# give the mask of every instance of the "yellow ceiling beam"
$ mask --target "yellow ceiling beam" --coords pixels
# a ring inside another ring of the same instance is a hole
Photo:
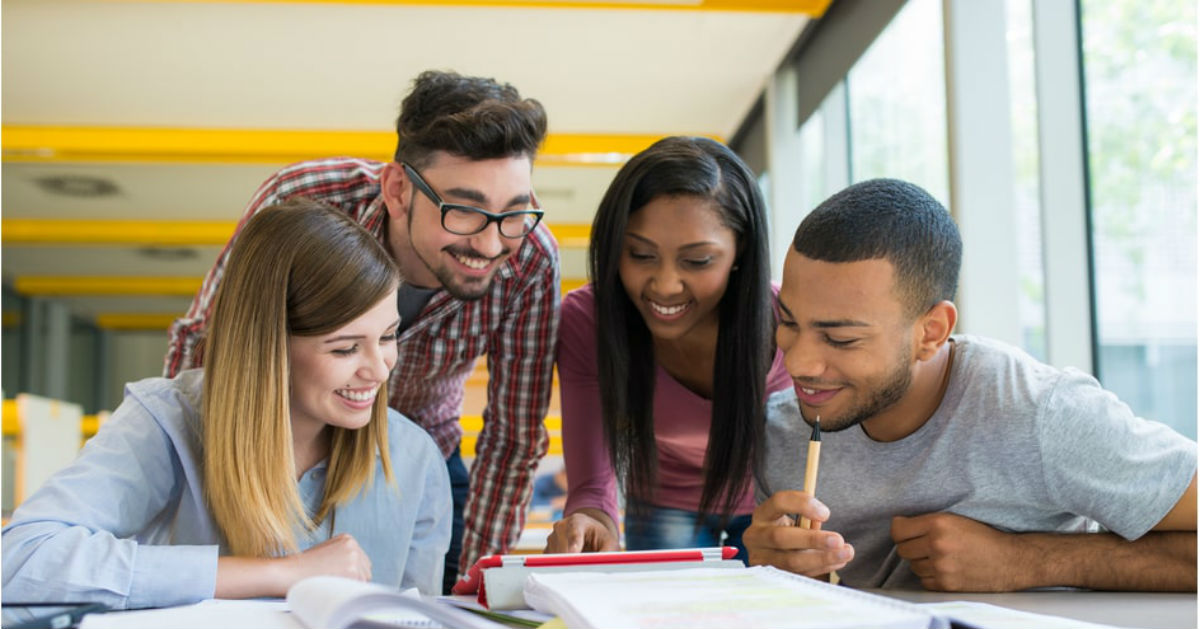
[[[167,330],[176,318],[181,317],[184,313],[168,314],[146,313],[108,313],[96,315],[95,320],[96,327],[107,330]]]
[[[667,135],[661,134],[548,134],[536,160],[538,165],[555,166],[618,166]],[[699,134],[720,142],[725,142],[721,136],[709,134]]]
[[[391,132],[356,131],[218,129],[181,128],[2,125],[0,129],[0,148],[4,162],[126,162],[149,163],[251,163],[282,164],[337,155],[346,155],[379,160],[391,160],[395,146],[395,135]],[[540,165],[576,166],[608,166],[619,165],[663,136],[659,134],[549,134],[537,160]]]
[[[587,224],[550,224],[549,228],[558,241],[561,248],[586,248],[589,242],[591,225]]]
[[[815,17],[823,15],[832,0],[442,0],[438,1],[430,0],[259,0],[261,1],[290,4],[296,3],[371,5],[407,5],[443,7],[450,6],[468,6],[500,8],[598,9],[635,10],[669,10],[747,12],[797,13]],[[161,2],[198,2],[237,3],[245,0],[157,0]]]
[[[285,163],[329,155],[353,155],[369,158],[388,158],[394,150],[394,134],[381,132],[208,129],[135,127],[76,127],[3,125],[2,151],[3,161],[129,162],[233,163]]]
[[[182,296],[191,297],[195,295],[202,283],[202,277],[149,277],[103,276],[86,277],[72,276],[17,276],[14,281],[14,288],[20,294],[32,296]]]
[[[14,288],[20,294],[28,296],[60,297],[99,296],[177,296],[192,297],[199,291],[203,277],[192,277],[74,276],[17,276],[14,281]],[[586,278],[562,278],[561,283],[563,293],[586,284]],[[127,315],[114,314],[109,321],[134,321]]]
[[[233,221],[158,221],[47,219],[3,219],[0,223],[3,244],[48,244],[123,245],[170,245],[181,246],[224,245],[233,233],[237,223]]]
[[[165,221],[38,219],[13,218],[0,220],[0,234],[5,245],[61,245],[65,244],[102,245],[190,246],[220,246],[225,244],[236,228],[236,221]],[[590,224],[548,223],[549,227],[563,248],[586,248],[590,236]]]

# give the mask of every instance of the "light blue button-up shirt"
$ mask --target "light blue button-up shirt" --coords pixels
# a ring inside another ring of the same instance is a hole
[[[127,385],[125,400],[69,466],[54,475],[16,510],[9,525],[3,529],[3,598],[24,601],[96,601],[117,608],[157,607],[190,603],[214,596],[218,556],[229,553],[204,501],[199,412],[203,378],[202,370],[189,370],[172,379],[152,378]],[[449,481],[444,459],[430,436],[418,426],[389,408],[389,448],[396,485],[388,483],[379,465],[373,482],[349,502],[336,507],[335,530],[329,531],[329,517],[313,534],[297,536],[303,550],[342,532],[351,534],[371,560],[373,581],[396,587],[417,587],[425,594],[440,594],[443,562],[450,540],[452,509]],[[316,511],[324,492],[326,465],[324,461],[305,472],[298,482],[299,492],[311,515]]]

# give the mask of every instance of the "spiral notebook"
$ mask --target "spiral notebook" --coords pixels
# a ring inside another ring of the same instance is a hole
[[[534,609],[559,616],[570,629],[613,627],[683,627],[699,629],[753,628],[820,628],[827,629],[857,627],[936,629],[965,626],[910,603],[826,583],[768,567],[755,567],[742,570],[728,570],[700,568],[665,572],[609,573],[551,573],[530,575],[525,582],[524,598]]]

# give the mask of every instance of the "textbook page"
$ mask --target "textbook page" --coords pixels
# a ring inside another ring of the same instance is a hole
[[[504,629],[504,626],[482,617],[435,600],[423,598],[414,590],[403,592],[377,584],[330,576],[319,576],[306,579],[289,588],[287,602],[294,615],[309,629],[377,629],[395,627],[453,627],[457,629]]]
[[[828,584],[761,565],[743,570],[701,569],[623,573],[550,573],[529,575],[525,587],[525,600],[536,610],[560,616],[570,629],[619,627],[630,628],[671,627],[704,629],[755,628],[785,629],[873,627],[883,629],[942,629],[950,626],[947,620],[910,603]]]

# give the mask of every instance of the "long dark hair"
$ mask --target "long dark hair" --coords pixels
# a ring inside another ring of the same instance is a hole
[[[598,374],[605,437],[613,467],[627,496],[644,502],[652,497],[658,465],[653,423],[655,363],[651,333],[623,287],[618,270],[629,217],[657,197],[683,195],[712,201],[723,223],[737,234],[738,255],[718,308],[719,322],[713,379],[712,418],[704,464],[705,478],[699,512],[730,516],[749,485],[760,454],[759,440],[764,428],[764,396],[766,376],[773,353],[773,314],[770,284],[769,249],[765,205],[751,170],[728,148],[707,138],[671,137],[658,141],[625,164],[606,192],[593,222],[589,252],[589,275],[593,284],[598,354]]]

